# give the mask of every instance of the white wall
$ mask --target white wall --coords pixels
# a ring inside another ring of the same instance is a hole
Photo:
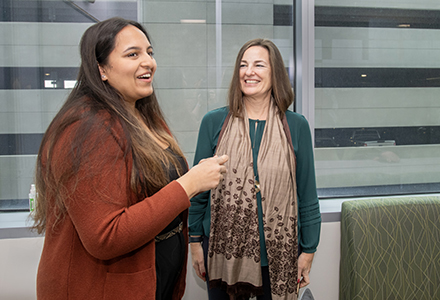
[[[32,300],[36,299],[35,292],[35,285],[36,273],[44,239],[40,237],[30,238],[0,239],[0,299],[11,300]],[[312,267],[310,288],[316,300],[338,300],[339,276],[340,240],[340,222],[322,223],[321,241]],[[200,300],[207,299],[207,295],[205,283],[196,277],[189,260],[187,280],[187,287],[184,300]]]
[[[36,285],[36,273],[44,239],[39,237],[35,238],[0,239],[0,299],[11,300],[27,300],[36,299],[35,291]]]

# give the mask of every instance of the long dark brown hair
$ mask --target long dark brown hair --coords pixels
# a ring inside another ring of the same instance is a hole
[[[230,111],[234,117],[241,117],[244,103],[243,102],[243,94],[241,90],[240,79],[239,73],[240,69],[241,61],[245,52],[251,47],[256,46],[262,47],[268,50],[269,56],[269,61],[271,69],[272,96],[281,114],[284,114],[293,102],[294,96],[286,68],[285,67],[280,51],[272,41],[265,39],[258,38],[246,42],[239,51],[237,56],[228,94],[228,103]]]
[[[130,25],[134,26],[143,32],[149,41],[151,41],[145,29],[137,22],[116,17],[94,24],[86,30],[81,39],[80,46],[81,62],[76,84],[69,95],[66,101],[49,126],[42,140],[37,159],[35,179],[38,196],[34,215],[34,229],[41,233],[45,231],[48,211],[53,209],[55,216],[55,225],[66,213],[65,201],[73,191],[66,188],[71,180],[77,180],[77,173],[80,167],[94,151],[99,151],[99,139],[94,142],[92,136],[96,129],[102,129],[106,132],[111,132],[115,125],[121,127],[126,141],[123,148],[126,159],[131,156],[133,162],[131,175],[129,179],[131,190],[140,197],[151,195],[167,184],[169,180],[165,171],[166,167],[173,165],[181,175],[181,168],[175,157],[169,151],[165,151],[142,129],[140,122],[128,109],[120,93],[106,82],[101,80],[98,65],[105,67],[108,63],[109,55],[113,51],[117,34],[124,28]],[[138,100],[135,106],[143,118],[145,123],[155,135],[178,155],[184,156],[168,129],[154,92],[149,96]],[[57,168],[62,170],[62,174],[55,177],[52,170],[55,163],[55,159],[52,154],[60,137],[77,121],[79,125],[75,131],[69,149],[61,151],[66,157],[56,159]],[[96,116],[103,113],[109,116],[109,122],[104,122]],[[86,141],[92,147],[82,147]],[[59,166],[61,160],[63,165]]]

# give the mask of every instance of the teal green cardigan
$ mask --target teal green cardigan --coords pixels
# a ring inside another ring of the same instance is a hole
[[[310,253],[314,253],[318,245],[320,236],[321,220],[318,197],[317,196],[314,164],[313,149],[309,125],[306,119],[301,115],[288,110],[286,113],[287,122],[289,126],[297,163],[296,172],[298,203],[298,241],[302,252]],[[194,166],[202,159],[212,157],[215,152],[219,135],[225,119],[229,111],[227,107],[223,107],[209,112],[204,116],[200,127],[197,145],[194,160]],[[210,208],[210,190],[196,196],[191,199],[191,206],[189,209],[189,235],[202,235],[209,236],[211,219]],[[259,144],[265,123],[260,121],[256,131],[253,130],[254,126],[250,126],[250,138]],[[264,250],[264,237],[260,229],[260,237],[262,249],[262,266],[267,265],[266,254]],[[262,224],[261,215],[261,210],[259,210],[259,224]],[[261,207],[261,197],[257,197],[259,201],[258,206]],[[250,122],[255,125],[255,120]],[[254,157],[258,154],[254,152]]]

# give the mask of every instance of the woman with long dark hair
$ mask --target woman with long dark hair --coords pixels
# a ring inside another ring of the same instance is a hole
[[[185,287],[187,248],[187,221],[189,198],[199,193],[217,186],[225,171],[226,156],[208,159],[189,170],[179,146],[168,129],[154,92],[152,82],[157,66],[148,34],[139,23],[119,18],[113,18],[93,25],[85,31],[80,43],[81,61],[77,83],[44,135],[38,154],[36,172],[37,203],[34,215],[35,229],[40,233],[45,233],[45,240],[37,275],[37,298],[46,299],[182,299]]]

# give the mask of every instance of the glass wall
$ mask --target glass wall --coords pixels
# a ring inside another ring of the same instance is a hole
[[[318,185],[321,198],[340,196],[404,194],[440,191],[440,3],[435,0],[406,1],[388,0],[381,1],[315,0],[315,153]]]
[[[146,0],[90,0],[86,1],[54,0],[1,0],[0,31],[1,35],[0,44],[0,211],[27,210],[29,189],[33,179],[35,159],[43,133],[67,96],[76,79],[79,62],[78,42],[84,30],[97,21],[116,16],[137,20],[150,32],[158,67],[155,77],[155,89],[168,122],[186,155],[188,160],[192,164],[198,130],[203,115],[209,110],[226,105],[226,94],[238,50],[248,40],[258,37],[272,39],[280,49],[293,84],[295,62],[294,57],[293,0],[194,0],[190,1]]]
[[[305,70],[307,64],[295,61],[295,16],[301,16],[301,11],[295,12],[296,4],[304,10],[314,2],[314,50],[302,44],[302,56],[314,56],[315,80],[313,94],[297,91],[299,111],[310,106],[315,115],[308,115],[315,138],[315,155],[317,180],[320,198],[365,195],[404,194],[440,191],[440,104],[439,97],[440,86],[440,4],[435,0],[404,2],[396,0],[377,1],[323,0],[155,0],[6,0],[1,2],[0,38],[0,210],[18,210],[27,208],[29,187],[33,180],[35,158],[43,133],[67,96],[75,81],[79,63],[78,44],[83,31],[97,21],[117,16],[140,21],[151,34],[158,66],[155,78],[155,88],[167,119],[191,165],[200,121],[206,112],[226,104],[226,95],[236,55],[243,43],[252,38],[260,37],[272,39],[280,49],[293,84],[301,75],[295,78],[296,64]],[[299,26],[310,26],[299,19]],[[311,28],[303,28],[302,32],[310,32]]]

